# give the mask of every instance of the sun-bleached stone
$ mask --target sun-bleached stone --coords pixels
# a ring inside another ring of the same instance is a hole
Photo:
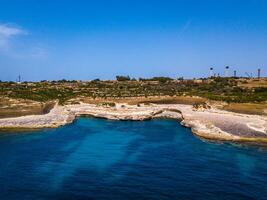
[[[139,105],[117,104],[113,107],[103,106],[82,103],[80,104],[61,106],[57,104],[55,106],[48,114],[40,115],[23,116],[21,117],[0,119],[0,128],[4,129],[9,128],[29,128],[33,129],[46,128],[55,128],[72,122],[76,117],[83,116],[90,116],[115,120],[146,120],[156,118],[166,118],[177,119],[183,125],[192,129],[192,131],[195,135],[209,139],[239,141],[254,141],[258,139],[262,142],[267,142],[267,117],[265,116],[240,114],[216,109],[215,108],[196,110],[191,105],[175,104],[161,104]]]

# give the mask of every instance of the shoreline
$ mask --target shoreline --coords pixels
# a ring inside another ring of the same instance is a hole
[[[105,106],[101,106],[94,104],[81,103],[79,104],[61,106],[57,104],[51,109],[49,113],[41,115],[33,115],[18,117],[0,119],[0,131],[9,131],[19,129],[31,130],[47,128],[56,128],[73,122],[78,116],[88,116],[114,120],[126,120],[139,121],[148,120],[156,118],[169,118],[177,120],[182,125],[191,129],[192,134],[205,139],[214,140],[238,142],[254,142],[267,143],[267,117],[258,115],[249,115],[220,110],[215,108],[207,109],[194,110],[191,105],[177,104],[153,104],[147,105],[143,104],[139,105],[131,105],[123,103],[116,103],[114,107]]]

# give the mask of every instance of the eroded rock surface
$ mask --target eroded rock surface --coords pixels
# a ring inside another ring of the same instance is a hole
[[[102,106],[82,103],[80,104],[62,106],[56,105],[48,114],[42,115],[35,115],[4,119],[0,119],[0,128],[54,128],[72,122],[77,116],[91,116],[115,120],[144,120],[156,118],[169,118],[176,119],[183,125],[191,128],[193,133],[201,137],[220,140],[245,141],[252,141],[259,140],[262,142],[267,142],[267,116],[249,115],[239,114],[220,110],[212,108],[205,110],[194,110],[191,105],[173,104],[167,104],[157,105],[153,104],[147,105],[139,105],[117,104],[113,107]]]

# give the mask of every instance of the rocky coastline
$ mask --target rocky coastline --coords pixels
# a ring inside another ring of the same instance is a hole
[[[54,128],[73,122],[78,116],[89,116],[114,120],[147,120],[157,118],[169,118],[174,119],[181,123],[183,126],[191,128],[193,134],[206,139],[215,140],[249,142],[256,142],[267,143],[267,117],[258,115],[249,115],[241,114],[220,110],[215,108],[203,109],[194,109],[191,105],[175,104],[151,104],[147,105],[143,104],[137,105],[130,105],[122,103],[118,103],[114,106],[110,106],[91,104],[82,103],[78,104],[61,106],[57,104],[55,106],[49,113],[41,115],[33,115],[11,118],[0,119],[0,129],[31,129]]]

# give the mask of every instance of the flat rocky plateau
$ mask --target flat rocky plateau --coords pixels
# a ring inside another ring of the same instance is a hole
[[[195,110],[191,105],[175,104],[151,104],[147,105],[143,104],[138,105],[130,105],[121,103],[117,103],[114,107],[96,105],[92,104],[80,103],[81,104],[59,106],[57,103],[55,106],[49,113],[42,115],[33,115],[11,118],[0,119],[0,129],[28,129],[55,128],[72,122],[76,117],[83,116],[90,116],[115,120],[146,120],[156,118],[168,118],[175,119],[183,125],[190,128],[195,135],[208,139],[218,140],[235,141],[260,142],[267,143],[267,117],[258,115],[249,115],[241,114],[220,110],[215,108],[207,109],[203,109]]]

